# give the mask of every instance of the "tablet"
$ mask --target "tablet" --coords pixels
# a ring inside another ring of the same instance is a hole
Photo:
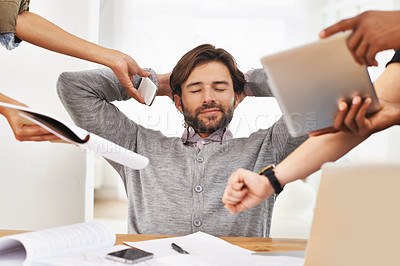
[[[290,134],[295,137],[317,130],[332,126],[337,109],[338,100],[343,97],[350,102],[351,98],[357,94],[364,98],[369,95],[373,101],[366,113],[370,114],[379,110],[379,103],[366,67],[357,65],[347,48],[346,43],[347,34],[341,34],[303,46],[282,52],[262,58],[261,62],[268,77],[268,83],[273,94],[277,99]]]

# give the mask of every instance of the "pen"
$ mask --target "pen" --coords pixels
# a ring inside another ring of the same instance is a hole
[[[189,253],[176,244],[174,243],[172,243],[171,246],[174,250],[180,253],[185,254],[189,254]]]

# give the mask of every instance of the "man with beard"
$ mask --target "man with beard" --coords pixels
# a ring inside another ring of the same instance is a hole
[[[90,131],[149,158],[150,162],[147,168],[140,170],[134,170],[113,162],[109,162],[120,174],[124,183],[128,199],[128,233],[183,235],[201,231],[218,236],[236,236],[269,237],[272,211],[275,197],[270,197],[254,208],[234,216],[229,214],[221,200],[229,175],[237,169],[242,168],[257,172],[270,164],[277,164],[307,139],[304,137],[291,138],[282,119],[269,128],[252,133],[248,138],[232,138],[232,134],[227,127],[239,102],[247,95],[262,96],[271,96],[263,70],[250,71],[245,77],[230,54],[224,50],[206,44],[196,47],[181,58],[173,70],[168,87],[168,75],[157,75],[153,72],[150,78],[159,86],[159,95],[168,95],[172,97],[178,110],[184,114],[186,126],[182,138],[164,136],[161,132],[148,129],[133,122],[110,102],[125,100],[130,98],[113,73],[108,70],[97,70],[77,72],[68,72],[61,74],[57,86],[61,100],[76,124]],[[322,141],[332,141],[332,136],[323,136],[304,144],[306,152],[297,157],[303,162],[312,158],[309,153],[317,149],[321,152],[336,146],[340,150],[333,154],[327,151],[332,157],[321,156],[322,160],[336,159],[360,141],[339,133],[340,137],[331,146]],[[302,164],[300,178],[304,172],[318,170],[320,164]],[[136,88],[141,77],[135,75],[134,84]],[[347,143],[340,143],[347,138]]]

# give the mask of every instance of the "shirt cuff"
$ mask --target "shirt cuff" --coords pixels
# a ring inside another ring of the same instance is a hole
[[[1,45],[3,45],[7,50],[11,50],[18,47],[21,41],[17,38],[16,37],[14,33],[2,33],[4,34],[0,34],[0,41]]]
[[[158,89],[159,85],[158,78],[156,72],[152,69],[148,69],[147,71],[151,73],[151,76],[150,77],[153,82],[156,86]]]
[[[394,63],[400,63],[400,50],[396,50],[394,55],[392,59],[386,64],[386,68],[389,64]]]
[[[244,92],[246,96],[254,96],[254,94],[250,87],[249,83],[250,81],[250,77],[252,74],[254,70],[249,70],[245,75],[245,79],[246,83],[244,85]]]

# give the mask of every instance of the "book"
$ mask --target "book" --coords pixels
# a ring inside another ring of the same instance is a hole
[[[120,246],[114,246],[116,239],[116,235],[108,224],[98,221],[93,222],[81,223],[32,232],[18,234],[2,237],[0,239],[0,265],[21,265],[21,261],[24,266],[31,265],[54,265],[61,265],[67,261],[68,257],[72,257],[92,251],[105,250],[99,253],[106,263],[105,256],[109,250],[120,249]],[[87,265],[89,261],[95,261],[89,256],[80,256],[80,260]]]
[[[31,121],[44,128],[61,139],[85,149],[99,154],[105,158],[134,169],[141,169],[147,166],[149,161],[148,158],[129,150],[101,137],[93,133],[87,131],[73,124],[66,122],[44,113],[22,106],[0,102],[0,106],[17,110],[19,111],[19,115]]]

